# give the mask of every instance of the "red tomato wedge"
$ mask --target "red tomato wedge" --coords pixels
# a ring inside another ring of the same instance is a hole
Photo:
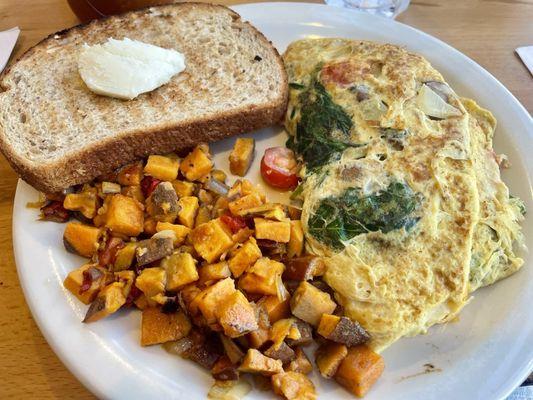
[[[299,179],[297,173],[298,169],[298,165],[293,151],[284,147],[274,147],[266,150],[261,162],[261,174],[266,183],[273,187],[286,190],[289,189],[293,189],[298,185]]]

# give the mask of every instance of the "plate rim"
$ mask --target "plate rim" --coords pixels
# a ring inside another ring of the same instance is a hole
[[[19,242],[20,234],[18,233],[20,228],[15,219],[22,206],[20,201],[22,180],[20,178],[17,183],[12,214],[12,238],[14,257],[18,279],[24,295],[25,300],[39,329],[54,352],[69,371],[92,393],[101,398],[108,398],[110,394],[104,390],[104,385],[100,384],[100,380],[88,376],[80,363],[72,362],[66,346],[60,343],[49,326],[46,316],[38,313],[36,305],[37,299],[29,294],[30,289],[24,279],[20,259],[23,252],[23,244]],[[312,8],[326,10],[330,13],[355,13],[371,20],[375,18],[379,20],[386,19],[389,23],[401,25],[405,29],[409,30],[431,41],[436,42],[483,74],[494,84],[506,93],[507,99],[511,98],[515,108],[520,115],[522,122],[531,127],[523,133],[533,139],[533,118],[517,98],[504,85],[482,66],[466,55],[440,39],[411,26],[401,22],[355,10],[349,10],[324,4],[300,2],[254,2],[229,6],[232,9],[239,13],[249,8],[266,7],[274,9],[287,7],[307,9]],[[515,373],[513,379],[495,393],[498,399],[504,399],[518,386],[523,382],[533,368],[533,357],[529,361],[520,373]],[[254,21],[249,21],[254,25]]]

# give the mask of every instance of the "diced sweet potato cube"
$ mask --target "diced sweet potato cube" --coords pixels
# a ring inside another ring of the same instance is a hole
[[[256,305],[255,307],[256,315],[256,319],[258,323],[258,329],[248,334],[247,336],[249,347],[255,348],[259,348],[269,340],[270,336],[270,331],[271,325],[268,318],[268,315],[263,307]]]
[[[304,243],[304,235],[302,226],[300,220],[290,220],[290,238],[289,242],[287,246],[287,255],[289,258],[296,257],[300,257],[303,251]]]
[[[295,359],[289,363],[289,364],[286,368],[287,371],[291,371],[298,372],[304,374],[308,374],[312,372],[313,368],[312,364],[303,350],[299,346],[295,350]]]
[[[370,340],[370,335],[366,331],[357,321],[353,321],[346,317],[327,314],[323,314],[320,321],[317,331],[321,336],[334,342],[344,344],[349,347],[365,343]]]
[[[141,182],[143,175],[143,168],[141,162],[135,162],[137,163],[130,164],[125,166],[118,172],[116,182],[123,186],[139,186]]]
[[[191,254],[182,252],[175,252],[162,260],[160,266],[166,270],[167,277],[166,280],[166,290],[171,291],[175,291],[188,284],[197,281],[199,277],[196,267],[196,261]]]
[[[231,360],[226,356],[221,356],[215,363],[211,370],[211,373],[214,379],[218,381],[235,381],[239,379],[239,373],[235,364],[231,362]]]
[[[234,145],[233,149],[229,157],[230,169],[231,173],[240,176],[244,176],[248,170],[254,158],[255,142],[253,138],[237,138]]]
[[[146,268],[142,270],[140,274],[137,278],[135,282],[136,287],[139,289],[149,298],[165,291],[166,279],[166,272],[164,268],[156,267],[151,268]]]
[[[269,336],[269,340],[273,341],[274,348],[278,348],[284,340],[288,337],[298,338],[299,334],[298,329],[294,328],[295,320],[294,318],[286,318],[278,321],[273,324],[270,330]]]
[[[149,216],[144,219],[143,228],[144,233],[148,234],[149,235],[153,235],[158,232],[157,231],[157,225],[158,221],[157,221],[153,218]]]
[[[144,215],[143,211],[139,202],[129,197],[117,194],[111,197],[105,219],[105,224],[107,228],[116,233],[123,234],[129,236],[138,236],[143,231]]]
[[[69,273],[63,283],[64,287],[67,289],[81,301],[85,304],[89,304],[94,301],[100,290],[105,284],[105,270],[95,264],[85,264]]]
[[[324,274],[326,266],[322,258],[310,255],[309,256],[299,257],[288,259],[286,262],[286,268],[283,275],[283,279],[290,280],[310,280],[317,276],[320,276]]]
[[[201,293],[201,289],[194,283],[186,286],[181,289],[179,293],[179,296],[183,302],[189,314],[194,315],[198,314],[197,302],[195,303],[196,297]]]
[[[97,189],[86,184],[79,193],[70,193],[66,195],[63,201],[63,207],[68,210],[75,211],[80,211],[85,218],[91,219],[95,217],[97,212],[99,200],[98,201]]]
[[[346,346],[341,344],[328,342],[324,344],[319,347],[316,353],[316,363],[321,374],[325,378],[329,379],[333,377],[337,371],[341,363],[349,352]]]
[[[211,219],[211,212],[207,205],[203,205],[199,207],[195,220],[195,222],[194,226],[197,227],[201,225],[210,221]]]
[[[204,152],[200,146],[196,146],[193,151],[186,156],[183,160],[180,167],[181,171],[188,181],[194,181],[199,179],[207,175],[211,170],[213,166],[213,163],[206,152]]]
[[[174,248],[173,243],[175,239],[175,236],[170,237],[154,236],[155,237],[137,242],[136,253],[137,265],[142,266],[146,265],[172,254]]]
[[[273,345],[263,352],[268,357],[275,359],[281,360],[284,365],[295,359],[295,353],[293,349],[288,346],[284,341],[278,346]]]
[[[290,219],[293,220],[299,220],[301,219],[302,209],[291,205],[288,205],[287,207],[287,211]]]
[[[148,214],[157,221],[170,222],[174,222],[180,210],[180,207],[178,201],[178,197],[171,183],[167,182],[161,182],[156,187],[146,201],[147,209]]]
[[[178,340],[188,335],[192,327],[191,323],[185,314],[181,311],[167,314],[162,312],[160,308],[156,307],[150,307],[143,310],[142,314],[141,331],[141,345],[145,346]]]
[[[256,207],[264,203],[259,194],[255,193],[250,193],[252,194],[245,195],[235,200],[228,203],[228,207],[231,213],[235,215],[239,215],[239,213],[245,210]]]
[[[316,400],[316,392],[313,383],[304,375],[298,372],[288,371],[290,372],[285,372],[274,375],[271,379],[274,393],[282,396],[288,400]]]
[[[278,320],[290,317],[291,312],[290,309],[290,297],[284,300],[280,300],[277,296],[265,296],[257,303],[264,307],[269,317],[270,323],[272,324],[278,321]]]
[[[223,170],[217,169],[215,169],[211,171],[211,177],[216,180],[222,183],[225,183],[227,176],[227,175]]]
[[[257,245],[255,238],[251,237],[248,241],[244,243],[241,247],[237,249],[229,261],[229,267],[234,277],[236,278],[240,277],[243,272],[250,266],[253,264],[262,256],[261,251]]]
[[[349,391],[359,397],[363,397],[382,374],[385,366],[383,358],[379,355],[364,345],[360,345],[355,347],[350,348],[347,355],[340,365],[335,375],[335,380]]]
[[[150,155],[144,168],[145,174],[149,175],[157,179],[164,181],[171,181],[175,180],[178,174],[179,169],[180,165],[180,160],[175,154],[171,154],[167,156],[157,155]]]
[[[117,250],[113,267],[113,271],[116,272],[128,269],[132,264],[135,257],[135,253],[137,245],[137,242],[129,242],[122,248]]]
[[[126,301],[123,291],[125,284],[124,282],[113,282],[102,289],[96,298],[91,304],[87,312],[83,322],[93,322],[103,318],[117,311]]]
[[[215,264],[209,264],[202,267],[198,270],[199,276],[199,285],[208,285],[216,281],[230,277],[231,273],[227,261],[223,261]]]
[[[187,196],[191,196],[193,193],[195,188],[195,184],[193,182],[177,180],[175,180],[171,182],[174,189],[179,198]]]
[[[159,232],[166,230],[170,230],[174,232],[175,236],[175,240],[173,241],[174,247],[180,246],[185,240],[187,236],[191,231],[191,229],[183,225],[169,223],[167,222],[157,222],[156,227],[156,231]]]
[[[240,189],[242,196],[245,196],[251,194],[257,194],[260,198],[263,203],[266,201],[266,197],[264,192],[260,186],[252,184],[249,180],[245,179],[241,180],[241,185]]]
[[[197,253],[208,262],[212,263],[218,259],[222,254],[233,246],[233,241],[231,235],[231,233],[225,224],[219,219],[214,219],[195,228],[190,235],[192,243]]]
[[[63,239],[66,249],[87,258],[92,257],[96,252],[98,248],[98,241],[101,235],[101,230],[95,227],[75,222],[68,222],[65,228]]]
[[[227,336],[231,338],[242,336],[251,331],[256,330],[258,326],[255,315],[255,311],[242,292],[237,290],[227,297],[218,307],[217,314],[219,322]]]
[[[196,215],[199,207],[199,201],[197,197],[193,196],[185,196],[180,198],[178,203],[181,209],[178,214],[178,218],[181,224],[189,228],[194,228],[194,224]]]
[[[302,281],[297,289],[294,293],[291,299],[291,310],[294,315],[314,326],[319,324],[322,314],[332,314],[337,305],[331,298],[330,295],[318,289],[306,281]]]
[[[115,272],[114,275],[116,281],[124,283],[124,287],[122,289],[124,297],[128,297],[133,286],[136,276],[135,272],[131,270],[125,270],[123,271]]]
[[[216,200],[213,206],[213,215],[217,216],[217,217],[222,215],[225,214],[228,209],[228,207],[229,201],[227,197],[223,196],[219,196]]]
[[[273,221],[262,218],[254,218],[255,230],[255,237],[258,239],[265,239],[270,240],[281,243],[288,243],[290,240],[290,235],[291,227],[290,220],[280,221]]]
[[[122,195],[133,198],[134,199],[141,203],[144,203],[145,199],[140,185],[136,185],[134,186],[126,186],[122,187],[121,192]]]
[[[283,372],[282,363],[280,360],[275,360],[271,358],[265,356],[256,349],[248,349],[245,357],[239,369],[241,372],[245,372],[264,375],[269,376],[277,374]]]
[[[199,309],[204,316],[209,325],[217,321],[217,308],[231,295],[236,291],[233,279],[229,278],[226,278],[205,289],[195,298],[194,302],[197,303]]]
[[[243,276],[242,275],[239,281],[239,287],[248,293],[254,293],[268,295],[277,295],[278,291],[277,286],[282,273],[285,267],[282,263],[275,261],[265,257],[261,257],[252,266],[248,268]]]

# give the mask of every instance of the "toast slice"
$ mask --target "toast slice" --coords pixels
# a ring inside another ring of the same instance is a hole
[[[213,141],[273,124],[281,120],[286,109],[288,86],[284,65],[277,51],[265,37],[236,13],[224,6],[196,3],[182,3],[144,9],[98,20],[53,34],[29,50],[0,76],[0,149],[12,166],[23,179],[39,190],[49,193],[61,191],[73,185],[87,182],[124,164],[150,154],[163,153],[188,148],[201,141]],[[164,86],[128,101],[93,94],[80,78],[77,67],[77,54],[84,43],[91,45],[104,42],[110,37],[121,39],[125,37],[180,51],[185,55],[186,69]]]

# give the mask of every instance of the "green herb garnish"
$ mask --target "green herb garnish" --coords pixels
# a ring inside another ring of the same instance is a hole
[[[331,197],[323,199],[308,222],[309,233],[318,240],[325,244],[338,249],[342,248],[344,242],[364,233],[379,231],[387,233],[393,230],[403,228],[410,230],[420,218],[415,215],[421,203],[421,195],[416,193],[406,184],[398,182],[393,182],[385,190],[369,195],[362,195],[360,188],[349,188],[340,197]]]
[[[352,120],[343,108],[332,100],[331,96],[316,78],[307,89],[300,94],[301,109],[300,113],[301,117],[297,125],[295,139],[291,144],[294,151],[303,157],[309,171],[327,163],[333,158],[338,157],[347,147],[359,145],[350,142],[350,131],[353,125]],[[346,139],[339,141],[339,137]],[[334,132],[338,135],[333,136]]]

